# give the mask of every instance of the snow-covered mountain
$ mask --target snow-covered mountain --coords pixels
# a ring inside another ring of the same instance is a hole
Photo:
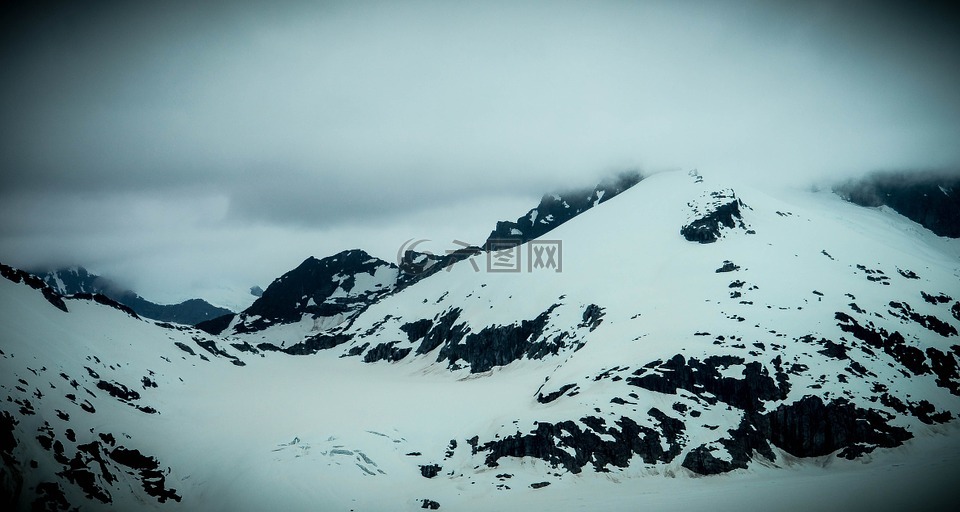
[[[296,333],[301,337],[333,327],[352,317],[396,288],[400,274],[397,265],[378,259],[361,250],[350,250],[322,259],[308,258],[296,268],[275,280],[250,307],[238,314],[229,314],[200,323],[197,327],[211,334],[230,333],[236,335],[260,333],[269,329],[270,337],[279,336],[287,338]],[[267,334],[257,334],[256,337],[265,338]]]
[[[150,322],[97,298],[62,298],[31,275],[5,267],[0,285],[0,389],[8,398],[0,406],[1,483],[10,504],[22,509],[344,510],[633,509],[897,510],[918,502],[927,510],[952,510],[960,451],[956,417],[960,410],[960,240],[940,237],[888,208],[862,208],[828,192],[768,192],[691,173],[656,174],[536,238],[508,250],[463,252],[450,268],[405,280],[403,270],[358,250],[305,262],[270,285],[254,307],[206,331]]]
[[[227,309],[215,306],[202,299],[191,299],[175,304],[157,304],[142,297],[133,291],[121,288],[108,279],[90,272],[83,267],[68,267],[37,273],[53,290],[62,295],[85,294],[102,294],[133,309],[137,314],[155,320],[191,325],[208,320],[232,313]]]
[[[274,281],[250,307],[238,314],[227,314],[198,323],[199,328],[211,334],[229,333],[262,340],[279,336],[286,342],[327,330],[353,318],[367,307],[387,296],[483,252],[479,246],[458,247],[443,256],[409,250],[400,255],[397,265],[374,257],[361,250],[349,250],[319,260],[310,256],[299,266]],[[639,173],[625,173],[600,183],[592,189],[545,195],[538,206],[514,222],[499,221],[483,246],[487,249],[510,247],[539,237],[580,214],[630,188],[641,180]]]

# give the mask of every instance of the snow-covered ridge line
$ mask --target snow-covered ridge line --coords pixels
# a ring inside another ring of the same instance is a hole
[[[917,446],[954,441],[960,404],[960,270],[952,244],[887,211],[860,208],[829,194],[793,193],[779,196],[681,173],[657,174],[551,232],[564,242],[564,272],[489,273],[461,264],[365,304],[341,323],[315,324],[311,318],[254,332],[215,334],[141,321],[90,300],[67,301],[69,314],[57,310],[35,289],[0,279],[0,323],[5,331],[0,356],[0,437],[16,443],[2,446],[6,475],[20,475],[20,508],[61,502],[93,508],[113,507],[256,510],[271,506],[287,509],[413,510],[437,505],[443,510],[543,508],[603,488],[595,506],[624,511],[667,498],[649,482],[674,489],[723,489],[761,475],[777,482],[809,470],[875,475],[874,460],[914,465]],[[298,272],[281,279],[291,305],[308,309],[376,291],[379,273],[398,269],[356,253],[358,272],[343,272],[337,261],[308,260],[302,270],[328,285],[324,299],[300,292]],[[686,240],[680,230],[720,198],[741,201],[739,223],[707,245]],[[145,470],[128,467],[115,459],[144,462]]]

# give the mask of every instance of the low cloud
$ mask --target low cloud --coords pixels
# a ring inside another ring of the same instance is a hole
[[[779,185],[795,185],[877,169],[960,168],[960,44],[953,15],[932,5],[885,2],[724,2],[458,3],[248,2],[172,2],[157,4],[94,2],[14,6],[1,33],[0,134],[0,259],[23,261],[95,258],[115,269],[143,254],[162,250],[197,275],[205,240],[217,240],[239,255],[255,236],[279,250],[297,236],[328,241],[330,234],[399,226],[444,209],[459,213],[447,221],[481,223],[462,206],[533,200],[544,192],[592,183],[625,169],[697,168]],[[316,243],[316,253],[337,244]],[[116,257],[106,261],[104,243]]]

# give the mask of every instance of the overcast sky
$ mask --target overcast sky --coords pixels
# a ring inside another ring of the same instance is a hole
[[[192,2],[41,2],[42,7],[3,7],[0,54],[0,261],[19,266],[78,264],[121,279],[148,298],[167,302],[199,295],[223,303],[233,290],[266,284],[307,257],[359,246],[388,260],[409,237],[434,239],[442,250],[453,237],[479,244],[499,218],[517,218],[545,192],[594,182],[615,171],[700,168],[703,172],[734,172],[767,184],[802,186],[832,174],[848,175],[876,169],[960,168],[960,38],[952,12],[919,2],[720,2]]]

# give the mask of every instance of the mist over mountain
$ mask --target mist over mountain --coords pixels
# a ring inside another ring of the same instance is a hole
[[[943,171],[890,171],[871,173],[858,180],[849,180],[835,186],[834,190],[848,200],[862,206],[873,207],[887,206],[941,236],[960,238],[960,171],[949,172]]]
[[[10,1],[0,8],[0,451],[0,509],[20,511],[417,511],[521,510],[855,512],[954,511],[960,499],[960,174],[960,10],[945,2],[881,0],[691,0],[503,2],[188,1]]]
[[[62,295],[87,294],[102,294],[129,307],[139,315],[158,321],[192,325],[231,313],[228,309],[214,306],[202,299],[190,299],[176,304],[162,305],[147,300],[130,290],[126,290],[108,279],[88,272],[84,267],[71,267],[54,270],[37,272],[52,290]]]
[[[939,235],[891,209],[860,207],[829,191],[791,191],[778,195],[694,171],[652,174],[601,203],[593,192],[591,206],[518,245],[434,257],[433,271],[386,262],[358,248],[322,258],[311,257],[275,280],[248,310],[201,324],[204,330],[148,320],[99,295],[61,296],[36,276],[4,266],[0,314],[5,336],[0,349],[0,441],[3,498],[15,509],[195,509],[378,510],[577,509],[586,498],[592,507],[627,511],[644,505],[664,510],[745,510],[761,500],[769,510],[900,510],[921,504],[925,510],[950,510],[958,497],[952,479],[960,465],[956,427],[960,413],[960,265],[958,240]],[[884,182],[893,197],[914,184]],[[562,251],[562,266],[544,257],[547,247]],[[77,282],[97,278],[76,270]]]

